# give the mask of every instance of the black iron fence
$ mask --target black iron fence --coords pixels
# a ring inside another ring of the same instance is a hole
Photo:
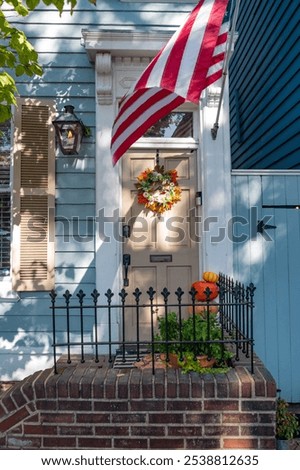
[[[221,346],[221,356],[230,350],[236,362],[242,357],[249,360],[250,369],[253,374],[253,316],[255,287],[252,283],[246,286],[221,273],[218,282],[219,294],[216,300],[209,300],[212,292],[208,287],[205,291],[206,300],[202,302],[197,301],[197,290],[193,287],[188,294],[188,301],[183,301],[185,292],[179,287],[172,297],[166,287],[160,293],[161,302],[157,302],[156,291],[151,287],[144,293],[137,287],[130,297],[124,288],[116,296],[110,289],[102,295],[95,289],[88,298],[81,289],[75,296],[67,290],[60,298],[54,290],[50,292],[53,330],[53,340],[54,370],[57,374],[57,359],[60,354],[66,354],[68,363],[72,362],[74,353],[79,351],[80,360],[83,364],[92,351],[94,361],[97,363],[104,350],[109,363],[114,363],[117,354],[125,364],[128,352],[133,350],[138,363],[146,352],[152,357],[152,370],[155,371],[155,356],[158,351],[164,351],[167,363],[174,347],[179,353],[179,359],[183,359],[186,350],[193,351],[196,358],[197,352],[205,350],[208,356],[212,356],[215,344]],[[144,337],[144,327],[140,320],[141,310],[148,311],[150,322],[147,338]],[[135,320],[134,335],[130,330],[130,339],[127,330],[127,319],[128,311]],[[155,317],[158,307],[162,313],[159,323],[161,327],[159,332]],[[113,319],[117,312],[121,331],[116,332],[117,325]],[[200,334],[197,326],[200,317],[205,331]],[[100,332],[105,323],[105,338]],[[216,322],[218,326],[218,334],[215,333]],[[189,335],[186,327],[189,323]],[[141,301],[146,295],[146,301]],[[128,297],[134,300],[128,302]]]

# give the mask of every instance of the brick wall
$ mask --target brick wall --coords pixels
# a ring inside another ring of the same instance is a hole
[[[0,397],[0,449],[201,449],[275,449],[274,425],[275,415],[276,386],[273,379],[263,366],[255,367],[255,374],[251,375],[245,366],[237,366],[226,374],[212,375],[185,374],[173,369],[158,369],[154,377],[149,369],[118,370],[91,363],[61,366],[56,376],[51,369],[38,372],[18,383]]]

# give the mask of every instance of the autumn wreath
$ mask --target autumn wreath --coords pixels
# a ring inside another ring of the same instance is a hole
[[[171,209],[173,205],[181,200],[181,191],[177,181],[177,171],[173,170],[165,171],[164,166],[160,165],[156,165],[153,170],[149,169],[149,168],[142,172],[137,178],[138,182],[136,184],[138,191],[138,203],[142,204],[147,209],[151,210],[152,212],[160,214]]]

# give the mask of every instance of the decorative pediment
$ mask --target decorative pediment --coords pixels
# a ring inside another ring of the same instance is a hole
[[[116,96],[121,96],[128,91],[151,60],[166,43],[171,36],[172,32],[159,31],[143,32],[121,30],[104,31],[98,30],[94,31],[82,30],[83,42],[90,61],[95,63],[96,75],[96,92],[98,104],[105,105],[111,105],[113,102],[113,94],[114,82],[116,86]]]
[[[109,51],[112,57],[148,57],[153,58],[157,53],[167,42],[171,37],[173,33],[172,31],[146,31],[142,32],[126,30],[114,30],[108,31],[96,30],[92,31],[84,29],[82,30],[83,44],[91,62],[95,62],[97,53],[105,53]]]

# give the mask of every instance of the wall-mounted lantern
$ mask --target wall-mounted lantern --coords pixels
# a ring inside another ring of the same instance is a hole
[[[83,136],[86,134],[86,129],[84,125],[80,119],[75,115],[74,110],[74,106],[68,105],[64,107],[65,112],[56,118],[52,123],[54,125],[57,139],[61,152],[65,155],[77,155],[79,152]]]

